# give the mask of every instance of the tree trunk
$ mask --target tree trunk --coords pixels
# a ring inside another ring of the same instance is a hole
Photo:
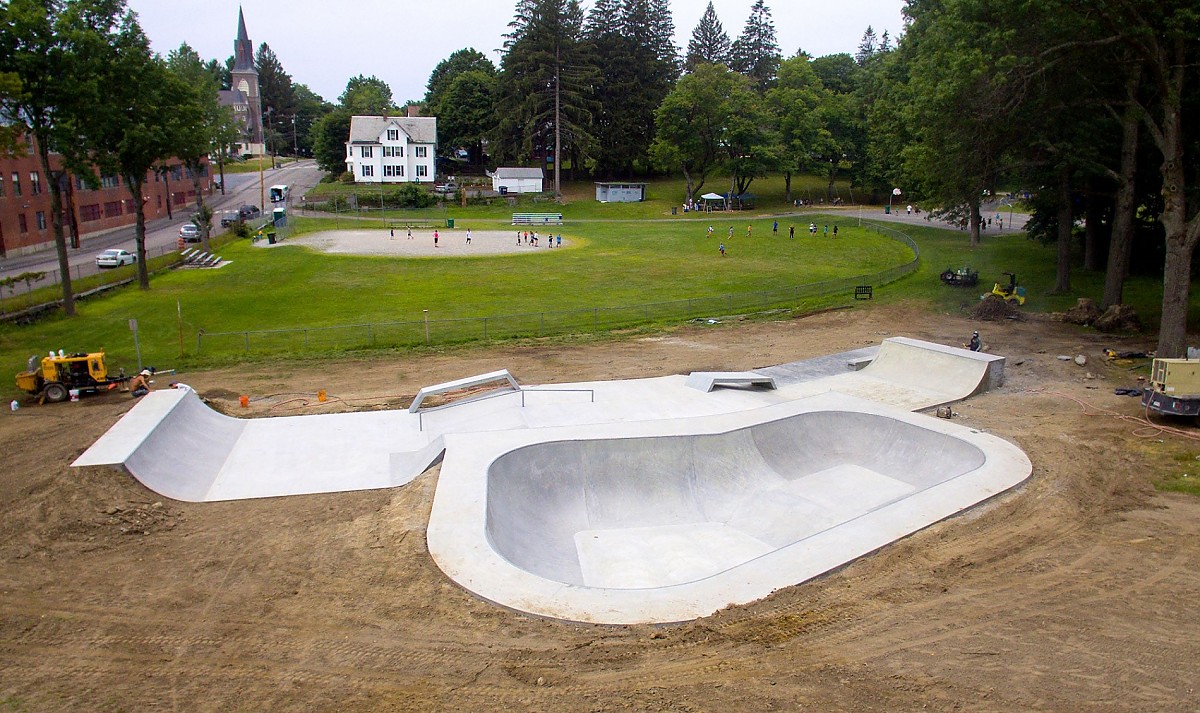
[[[830,165],[828,175],[827,193],[826,202],[832,202],[834,198],[834,189],[837,172],[837,167],[836,162],[830,160]]]
[[[562,197],[561,188],[561,107],[560,84],[560,48],[556,46],[555,51],[555,79],[554,95],[555,105],[555,137],[554,176],[555,196],[560,201]]]
[[[169,173],[165,168],[159,172],[163,180],[167,211],[169,220],[173,220],[172,203],[172,195],[170,191],[169,180]],[[144,212],[138,214],[144,216]]]
[[[1084,269],[1090,271],[1096,271],[1100,270],[1099,250],[1098,246],[1100,225],[1102,221],[1100,202],[1093,192],[1089,191],[1085,211]]]
[[[67,248],[62,219],[62,198],[59,180],[55,172],[51,171],[48,143],[45,137],[36,136],[39,157],[50,191],[52,223],[52,228],[59,267],[64,314],[71,317],[76,314]]]
[[[980,203],[978,199],[974,199],[970,204],[969,224],[970,242],[970,247],[977,247],[980,243],[980,234],[981,214]]]
[[[793,201],[791,185],[792,177],[791,171],[785,171],[784,175],[785,179],[785,200],[788,205],[791,205]]]
[[[686,185],[686,199],[689,201],[693,200],[695,191],[691,174],[686,167],[682,167],[682,171],[685,177]]]
[[[1186,351],[1186,334],[1192,257],[1200,235],[1200,213],[1188,220],[1185,187],[1184,152],[1181,101],[1164,108],[1161,146],[1163,153],[1162,173],[1163,181],[1162,193],[1164,205],[1160,218],[1165,230],[1166,253],[1164,271],[1162,314],[1157,352],[1158,357],[1176,358],[1184,356]]]
[[[1101,309],[1123,302],[1123,286],[1128,274],[1132,247],[1136,192],[1137,148],[1139,139],[1140,119],[1136,105],[1132,101],[1126,108],[1122,118],[1123,133],[1119,184],[1115,206]],[[1135,72],[1132,89],[1136,89],[1140,74]]]
[[[203,251],[211,253],[210,240],[211,221],[207,214],[203,192],[201,188],[199,165],[197,165],[192,168],[192,177],[193,185],[197,198],[197,214],[200,224],[201,240]],[[381,194],[381,216],[382,214],[382,192]]]
[[[1052,294],[1065,294],[1071,292],[1070,277],[1071,244],[1073,229],[1073,221],[1071,181],[1073,172],[1071,168],[1064,166],[1059,170],[1059,202],[1057,214],[1057,241],[1056,282]]]
[[[144,175],[141,176],[126,176],[125,180],[135,205],[136,222],[135,227],[135,237],[137,261],[137,270],[139,287],[144,290],[149,290],[149,282],[145,248],[146,226],[143,198],[144,186]]]

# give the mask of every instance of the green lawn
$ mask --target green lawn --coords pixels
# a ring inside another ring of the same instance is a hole
[[[61,348],[69,352],[106,348],[114,366],[133,367],[136,362],[128,320],[139,320],[142,353],[147,363],[188,368],[258,358],[272,350],[316,355],[365,347],[423,343],[426,309],[433,343],[673,323],[686,318],[752,312],[779,306],[801,307],[852,301],[844,287],[837,298],[801,292],[759,300],[755,294],[881,271],[911,261],[911,253],[904,245],[860,227],[856,208],[837,213],[781,219],[780,237],[770,237],[772,218],[743,213],[659,217],[655,220],[582,218],[561,228],[574,248],[489,257],[399,259],[320,254],[289,244],[269,251],[238,239],[220,249],[231,264],[219,270],[166,271],[155,276],[149,293],[130,285],[80,302],[76,319],[52,316],[29,326],[0,325],[0,358],[15,374],[30,355]],[[918,272],[876,290],[876,300],[917,300],[939,311],[968,310],[1004,271],[1016,271],[1029,294],[1028,312],[1069,309],[1079,296],[1099,297],[1103,275],[1075,271],[1073,294],[1053,296],[1054,252],[1017,234],[986,235],[978,248],[969,248],[965,233],[917,226],[903,228],[922,249]],[[1157,280],[1136,277],[1129,282],[1127,299],[1149,324],[1157,320],[1161,296]],[[513,230],[505,219],[482,210],[455,215],[457,228]],[[967,265],[981,272],[977,288],[947,288],[937,278],[942,269]],[[250,354],[245,354],[246,336],[205,337],[198,353],[198,334],[309,328],[309,332],[253,336]],[[839,239],[808,238],[808,221],[839,226]],[[331,228],[332,219],[294,219],[293,230],[301,232]],[[800,237],[790,241],[785,234],[793,221]],[[715,248],[725,241],[729,256],[723,259]],[[754,238],[745,238],[746,223],[754,222]],[[713,239],[705,237],[710,221],[717,228]],[[1193,300],[1193,317],[1200,316],[1200,300]],[[733,239],[726,238],[729,225],[736,226]]]
[[[695,221],[599,222],[564,226],[562,231],[577,247],[492,257],[405,259],[318,254],[296,245],[264,250],[244,240],[229,244],[220,251],[232,263],[219,270],[172,271],[157,276],[149,293],[130,286],[81,302],[77,319],[54,316],[29,326],[0,326],[0,353],[6,363],[21,365],[29,355],[59,348],[74,352],[106,347],[116,365],[134,362],[128,319],[139,319],[142,352],[147,362],[195,365],[240,357],[241,341],[207,340],[204,354],[196,355],[197,331],[222,332],[423,320],[426,310],[433,321],[519,314],[538,314],[599,308],[634,308],[629,314],[609,309],[600,326],[660,320],[652,305],[664,301],[713,298],[711,307],[700,302],[695,308],[725,315],[741,306],[718,298],[876,272],[911,260],[911,251],[896,241],[845,226],[838,241],[804,239],[770,238],[770,220],[757,220],[754,239],[746,239],[742,220],[732,241],[721,230],[713,240],[705,236],[707,224]],[[297,220],[297,230],[323,229],[333,221]],[[180,359],[176,301],[183,316],[184,358]],[[729,256],[722,259],[717,250],[718,241],[725,241]],[[503,330],[503,319],[491,324],[492,336]],[[376,343],[385,343],[390,336],[380,333]],[[497,226],[475,224],[476,231]]]

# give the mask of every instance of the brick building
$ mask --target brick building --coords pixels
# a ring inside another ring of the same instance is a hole
[[[48,181],[29,137],[24,155],[8,158],[0,157],[0,258],[19,255],[53,247],[53,234]],[[69,246],[78,247],[81,239],[134,224],[136,220],[132,199],[124,182],[115,176],[99,176],[99,187],[93,189],[78,176],[68,174],[63,197],[63,223]],[[191,171],[172,158],[162,170],[148,173],[144,189],[145,215],[148,221],[178,212],[189,216],[196,197]],[[201,170],[201,190],[211,191],[211,177],[206,163]],[[50,162],[56,171],[61,165],[58,157],[52,153]]]

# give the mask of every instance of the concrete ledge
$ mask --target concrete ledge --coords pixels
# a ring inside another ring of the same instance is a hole
[[[761,375],[753,372],[692,372],[685,382],[685,386],[705,392],[709,392],[718,387],[751,387],[760,386],[770,390],[777,389],[776,383],[773,377]]]
[[[417,413],[424,399],[432,395],[444,393],[474,386],[478,386],[498,381],[504,381],[515,391],[521,391],[520,386],[506,369],[496,371],[421,388],[408,410],[411,413]]]

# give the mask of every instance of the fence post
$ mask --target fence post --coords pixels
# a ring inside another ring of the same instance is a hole
[[[545,314],[543,311],[539,316],[539,336],[543,336],[545,325],[544,320]]]
[[[201,353],[201,349],[202,333],[198,332],[197,335],[197,354]]]
[[[483,332],[483,338],[485,341],[488,340],[488,320],[487,316],[482,318]]]
[[[425,342],[427,346],[430,344],[430,333],[429,326],[428,309],[424,309],[424,318],[425,338]]]
[[[598,308],[593,308],[593,331],[598,331]]]
[[[250,348],[249,343],[249,333],[247,330],[244,334],[245,353],[248,353]]]

